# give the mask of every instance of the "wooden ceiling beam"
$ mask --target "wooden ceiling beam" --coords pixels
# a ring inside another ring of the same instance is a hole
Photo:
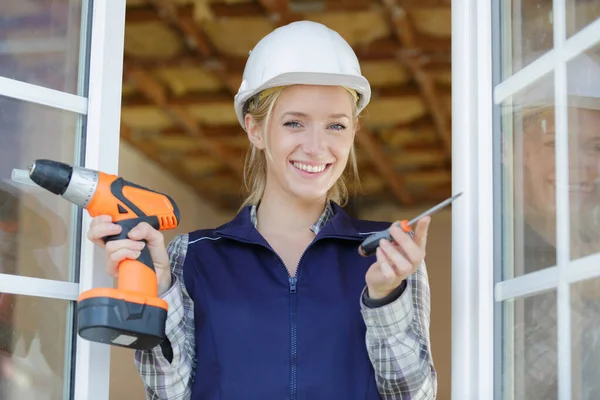
[[[440,68],[451,63],[450,39],[436,39],[420,36],[417,40],[419,50],[402,48],[394,41],[390,39],[383,39],[375,41],[368,45],[355,47],[354,51],[361,62],[399,60],[411,60],[419,55],[423,68],[430,66]],[[148,68],[162,68],[196,66],[214,70],[226,69],[230,76],[226,79],[231,79],[231,76],[242,75],[247,58],[222,54],[217,57],[204,57],[200,55],[191,55],[187,54],[168,58],[149,58],[135,57],[136,64]]]
[[[229,105],[233,106],[233,96],[230,92],[221,91],[219,92],[192,92],[179,96],[170,96],[166,101],[171,104],[179,106],[188,106],[216,104]],[[409,97],[414,97],[420,95],[420,89],[414,85],[405,85],[401,86],[382,87],[380,88],[372,87],[372,100]],[[147,97],[136,93],[122,97],[122,107],[148,106],[154,102]],[[450,95],[450,89],[445,89],[439,93]]]
[[[211,139],[205,135],[196,119],[180,106],[175,105],[170,103],[167,95],[167,91],[162,84],[143,69],[125,62],[124,67],[124,76],[127,82],[133,85],[147,98],[155,105],[161,109],[175,121],[183,130],[186,134],[206,140],[206,145],[215,157],[219,158],[235,173],[239,176],[242,176],[243,165],[231,155],[225,147],[217,141]]]
[[[234,75],[229,72],[229,68],[226,61],[222,58],[219,52],[216,48],[210,41],[208,36],[198,25],[193,18],[193,14],[187,13],[181,13],[176,3],[168,0],[147,0],[156,10],[158,17],[174,28],[183,35],[185,42],[191,51],[204,58],[210,60],[212,66],[211,70],[217,74],[231,93],[236,93],[238,89],[237,84],[237,80]]]
[[[364,128],[355,135],[355,140],[368,155],[372,163],[395,197],[404,205],[411,205],[414,201],[410,195],[405,189],[405,185],[404,180],[401,175],[397,174],[394,170],[393,164],[390,158],[386,155],[376,137],[369,129]]]
[[[422,96],[433,118],[442,142],[446,150],[447,156],[451,157],[452,150],[451,139],[451,132],[449,118],[441,101],[434,80],[424,69],[418,57],[402,60],[411,71],[422,92]],[[397,0],[381,0],[390,17],[390,22],[397,39],[405,48],[420,50],[416,42],[414,30],[404,7],[399,4]]]
[[[265,9],[271,12],[279,9],[281,0],[259,0],[259,2],[241,2],[237,3],[217,2],[208,4],[209,11],[215,19],[242,17],[259,17],[264,16]],[[372,0],[324,0],[316,4],[305,4],[305,5],[293,3],[285,8],[286,11],[292,13],[300,15],[302,18],[309,17],[311,12],[357,12],[370,10],[377,6]],[[151,7],[141,6],[133,6],[127,8],[126,17],[126,23],[134,23],[155,21],[157,17]],[[450,7],[452,0],[404,0],[402,3],[405,9]],[[194,15],[194,4],[186,4],[177,7],[178,14],[183,15]]]

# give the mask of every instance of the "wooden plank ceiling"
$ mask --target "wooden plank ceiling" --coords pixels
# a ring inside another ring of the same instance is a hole
[[[305,19],[322,22],[339,32],[354,48],[361,61],[363,71],[373,86],[373,100],[366,110],[363,129],[357,136],[357,150],[362,191],[353,204],[368,206],[392,202],[400,206],[423,205],[439,201],[451,194],[450,150],[451,146],[451,81],[450,0],[129,0],[127,8],[122,113],[122,137],[218,208],[227,211],[236,211],[241,201],[243,160],[248,147],[247,137],[237,123],[232,101],[240,83],[246,56],[258,40],[277,26],[296,20]]]

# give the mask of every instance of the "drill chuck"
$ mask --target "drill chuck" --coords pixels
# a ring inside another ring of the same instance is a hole
[[[50,160],[37,160],[32,166],[30,170],[30,179],[40,186],[53,193],[61,196],[67,200],[83,208],[87,207],[95,192],[98,184],[98,172],[96,171],[59,162]]]
[[[71,179],[72,167],[66,164],[49,160],[38,160],[30,167],[30,176],[31,180],[41,187],[57,195],[63,195],[67,189],[68,186]]]

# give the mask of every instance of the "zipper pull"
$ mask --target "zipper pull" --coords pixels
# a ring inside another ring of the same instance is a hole
[[[296,286],[297,278],[295,277],[291,277],[289,278],[290,288],[290,293],[296,293]]]

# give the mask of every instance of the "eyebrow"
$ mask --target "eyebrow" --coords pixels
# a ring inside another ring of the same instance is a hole
[[[290,116],[303,117],[307,117],[307,114],[306,114],[302,112],[291,111],[283,114],[284,117],[289,115]],[[333,119],[341,118],[345,118],[350,119],[350,118],[347,114],[343,113],[338,113],[336,114],[331,114],[330,113],[329,118],[335,118]]]

